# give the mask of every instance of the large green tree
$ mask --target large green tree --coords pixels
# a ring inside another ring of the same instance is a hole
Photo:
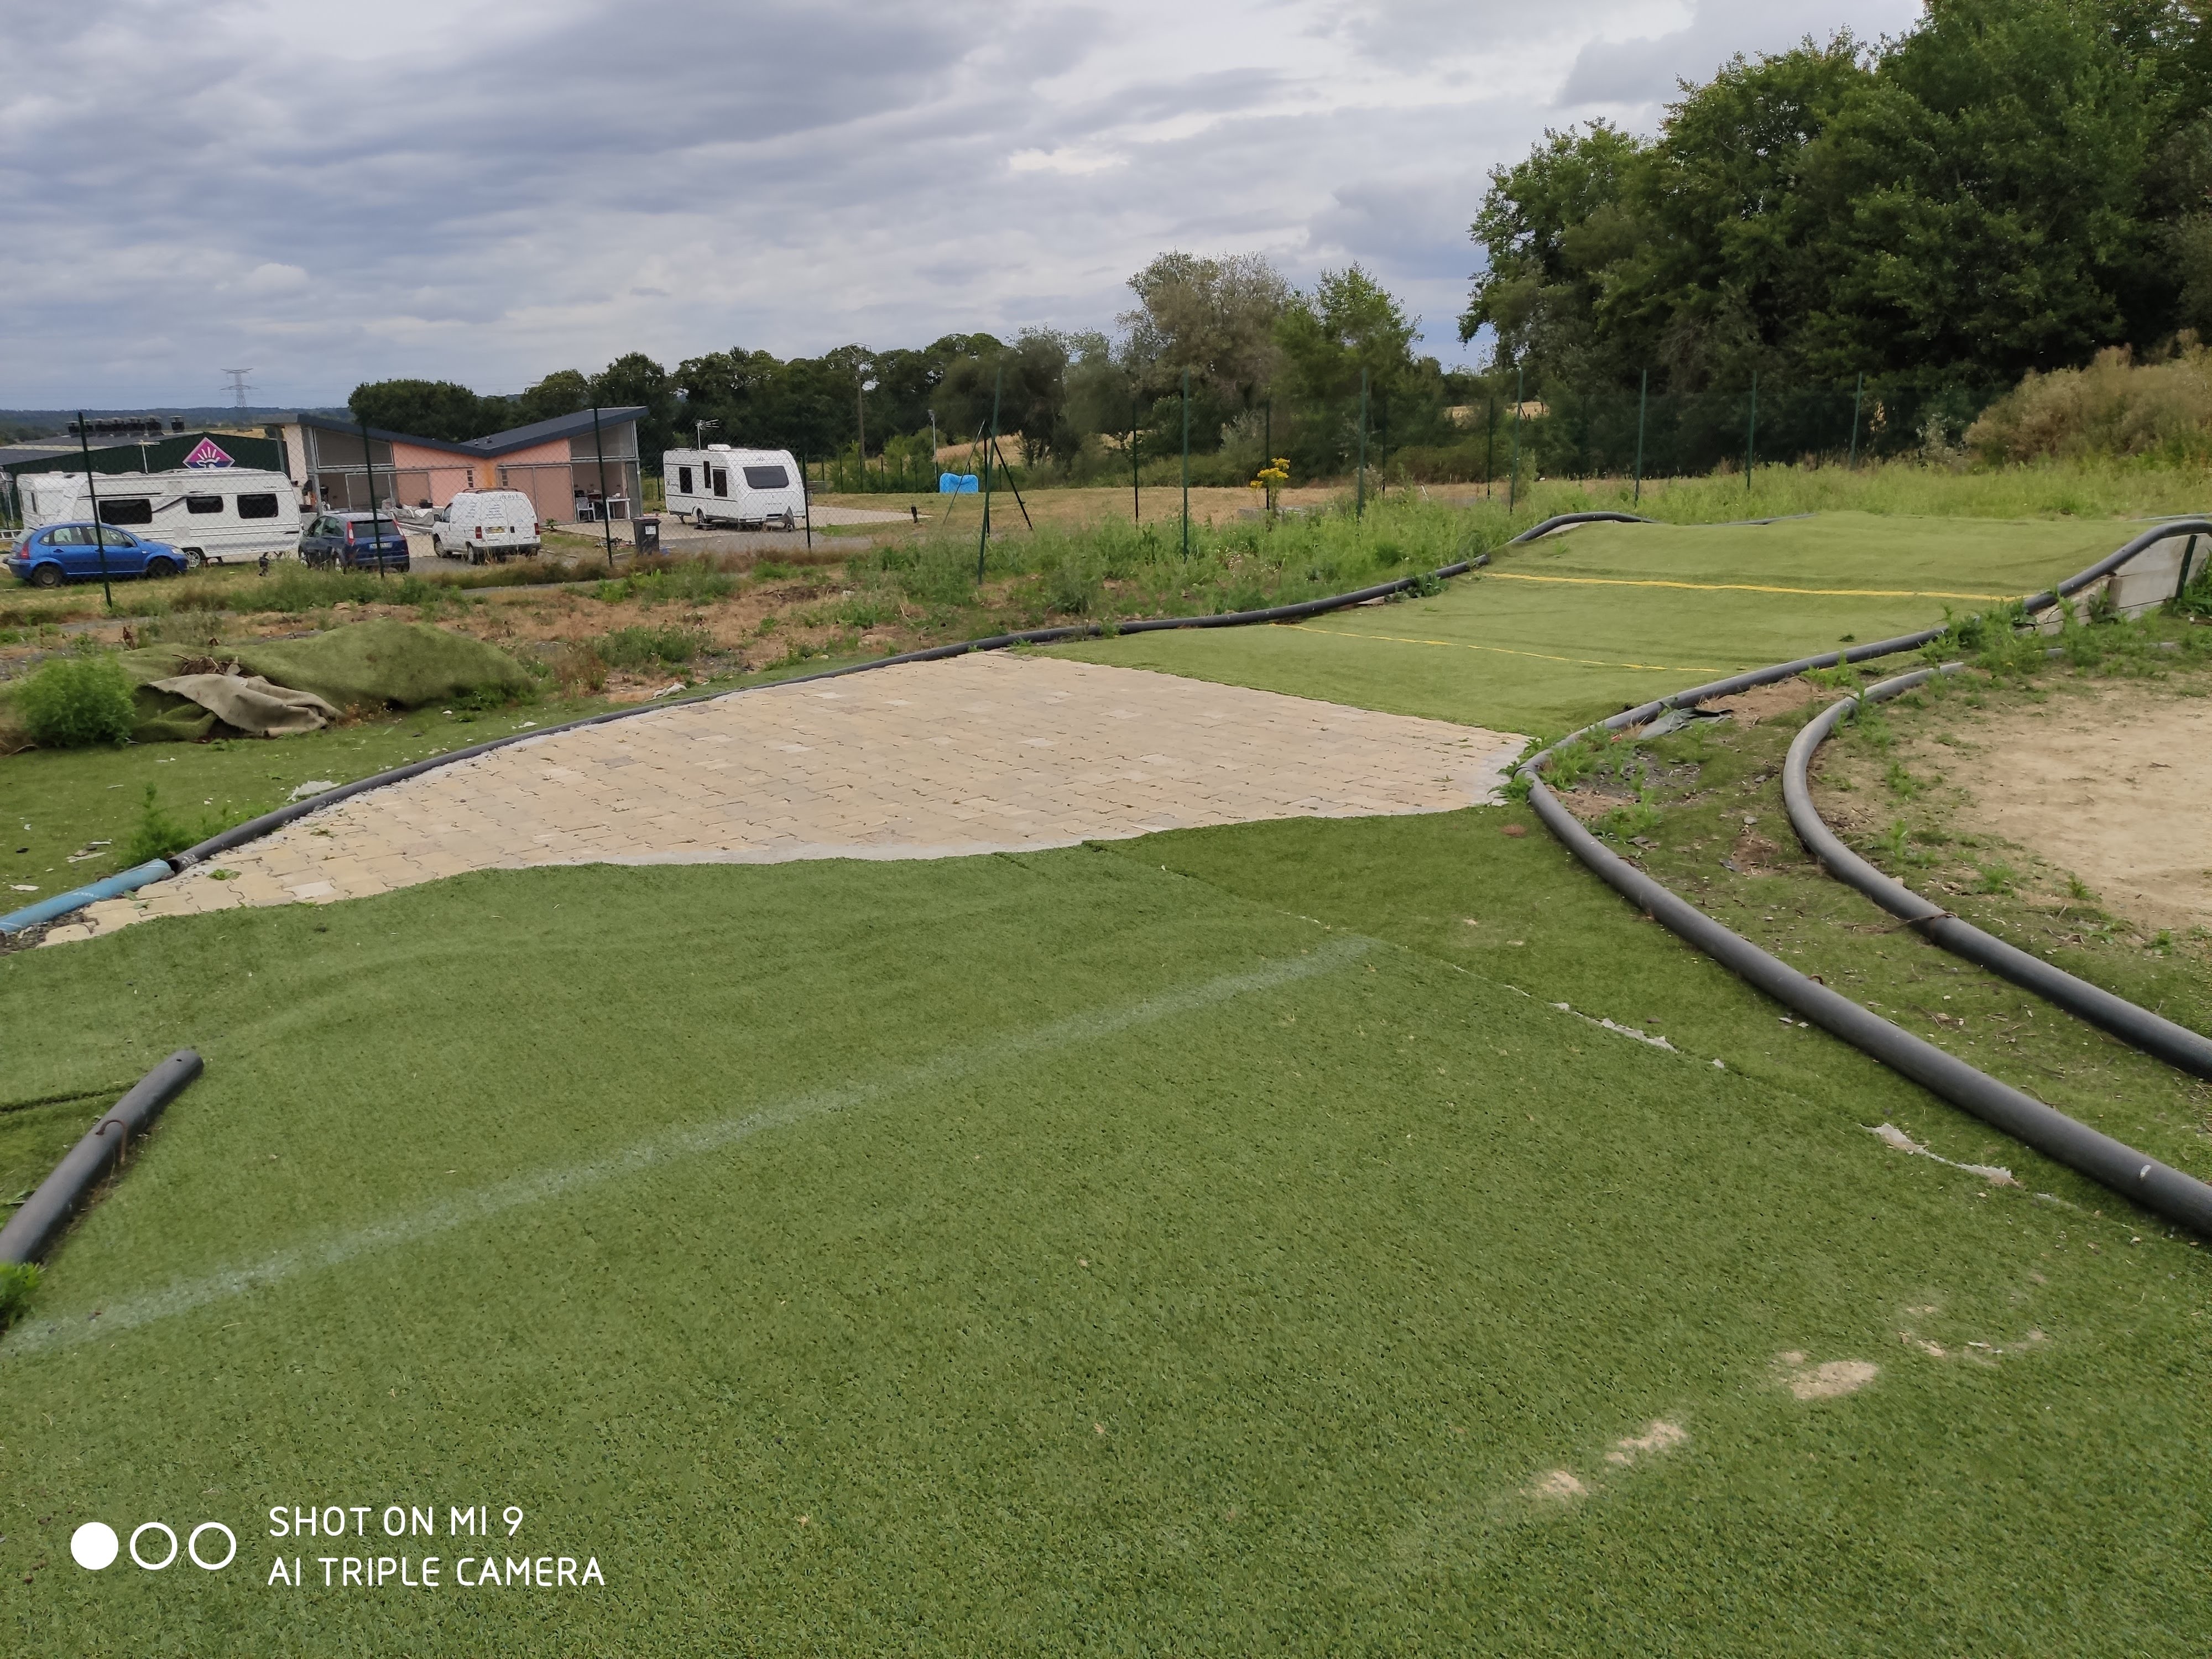
[[[1496,169],[1473,232],[1486,257],[1461,326],[1463,339],[1493,330],[1498,364],[1571,385],[1630,384],[1647,368],[1678,389],[1741,386],[1757,370],[1829,381],[1863,373],[1893,382],[2005,384],[2027,368],[2077,364],[2106,343],[2152,346],[2179,327],[2212,323],[2212,283],[2194,278],[2191,254],[2212,252],[2212,122],[2206,119],[2212,48],[2197,13],[2175,0],[1933,0],[1913,30],[1871,49],[1846,35],[1754,59],[1735,58],[1670,107],[1657,137],[1645,142],[1601,124],[1551,135],[1522,163]]]

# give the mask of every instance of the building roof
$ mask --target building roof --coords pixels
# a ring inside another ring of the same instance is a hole
[[[212,440],[240,467],[282,472],[286,471],[282,443],[272,438],[229,431],[196,430],[148,436],[143,442],[100,443],[90,447],[92,470],[101,474],[135,473],[143,470],[162,471],[178,468],[204,440]],[[72,472],[82,470],[84,448],[75,438],[36,440],[0,449],[0,471],[16,475],[27,472]]]
[[[462,442],[429,439],[372,426],[367,429],[373,439],[392,441],[478,458],[495,457],[542,444],[586,434],[593,429],[594,412],[587,410]],[[284,424],[297,424],[333,433],[357,436],[362,429],[358,423],[319,415],[301,414],[286,417]],[[642,405],[599,409],[596,415],[602,428],[638,422],[648,412]]]

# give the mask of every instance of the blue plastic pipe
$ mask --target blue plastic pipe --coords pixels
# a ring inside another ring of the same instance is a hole
[[[167,878],[175,872],[167,861],[157,859],[102,880],[49,898],[0,917],[0,935],[10,935],[54,920],[99,901],[121,896],[152,882]]]

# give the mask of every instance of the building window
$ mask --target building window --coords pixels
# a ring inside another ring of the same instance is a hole
[[[152,518],[152,501],[147,497],[130,498],[102,499],[99,504],[99,517],[104,523],[118,526],[150,525]]]
[[[222,513],[223,505],[222,497],[218,495],[193,495],[185,497],[185,503],[188,514],[195,515],[214,514]]]
[[[278,515],[278,497],[274,494],[240,495],[236,499],[239,516],[242,519],[276,519]]]
[[[766,490],[785,489],[789,483],[787,471],[780,465],[747,465],[743,470],[745,483],[751,489]]]

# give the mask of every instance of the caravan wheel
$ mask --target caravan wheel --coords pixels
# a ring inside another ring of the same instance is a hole
[[[180,549],[187,569],[198,569],[207,562],[204,551],[196,548]]]

